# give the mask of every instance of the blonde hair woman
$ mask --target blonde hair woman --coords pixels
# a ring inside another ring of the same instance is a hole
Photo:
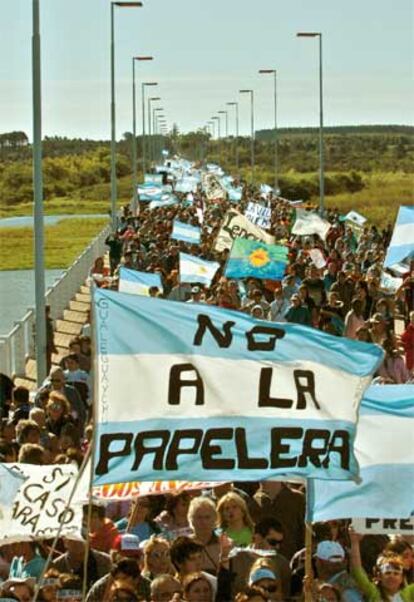
[[[218,527],[222,529],[233,542],[235,546],[245,547],[251,544],[253,536],[254,524],[247,507],[246,503],[241,496],[234,492],[229,492],[222,497],[219,502],[217,507],[218,517]]]

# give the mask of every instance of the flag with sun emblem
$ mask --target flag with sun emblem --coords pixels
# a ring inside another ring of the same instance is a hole
[[[257,241],[242,238],[238,238],[234,241],[226,267],[225,276],[231,278],[246,278],[251,277],[260,279],[279,280],[283,278],[286,266],[288,262],[288,251],[287,247],[280,245],[272,245]]]

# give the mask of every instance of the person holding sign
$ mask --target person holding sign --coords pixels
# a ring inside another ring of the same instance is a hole
[[[394,554],[385,554],[379,557],[376,564],[374,581],[370,581],[362,566],[359,543],[361,536],[350,528],[351,552],[351,572],[358,586],[363,593],[368,602],[410,602],[414,601],[414,584],[406,585],[403,572],[404,565],[401,557]]]

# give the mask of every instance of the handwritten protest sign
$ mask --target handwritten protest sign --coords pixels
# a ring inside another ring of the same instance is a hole
[[[271,207],[264,206],[259,203],[249,202],[245,212],[245,216],[254,224],[262,228],[269,228],[271,224]]]
[[[9,473],[7,477],[9,483],[13,483],[16,479],[20,479],[20,485],[15,495],[10,495],[8,503],[2,506],[0,514],[0,539],[16,540],[46,537],[53,537],[62,523],[62,534],[74,533],[79,532],[82,520],[82,510],[80,505],[72,504],[65,515],[64,511],[75,482],[78,472],[77,467],[72,465],[59,465],[41,466],[25,464],[8,464],[1,467],[6,466]]]
[[[237,211],[233,209],[227,212],[216,240],[215,247],[216,252],[231,248],[234,240],[237,238],[246,238],[252,240],[256,240],[271,244],[275,243],[275,238],[257,226],[251,223],[248,218]]]

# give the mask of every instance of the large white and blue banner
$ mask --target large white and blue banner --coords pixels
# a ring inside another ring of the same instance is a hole
[[[177,240],[192,244],[200,244],[201,234],[201,229],[186,223],[174,220],[173,224],[173,228],[171,238]]]
[[[211,282],[220,266],[218,262],[204,260],[198,257],[184,253],[180,253],[179,258],[179,263],[180,283],[199,283],[205,286],[210,286]]]
[[[98,289],[94,293],[98,378],[96,447],[94,474],[94,485],[134,481],[171,480],[259,480],[296,475],[300,477],[347,479],[357,477],[359,470],[352,451],[360,399],[374,372],[382,361],[383,353],[378,346],[331,336],[317,330],[297,325],[264,322],[242,313],[203,304],[190,304],[129,295]]]
[[[140,295],[149,296],[149,290],[153,287],[157,287],[161,293],[163,288],[160,274],[156,273],[144,272],[138,271],[121,266],[119,273],[119,284],[118,291],[126,293]]]
[[[384,267],[390,267],[408,258],[414,257],[414,206],[401,206],[398,213],[397,220],[390,243],[384,263]]]
[[[362,401],[355,445],[355,453],[360,466],[360,479],[358,483],[350,482],[331,482],[316,480],[308,483],[308,512],[310,521],[319,521],[348,518],[407,518],[414,515],[414,385],[373,385],[367,390]]]

